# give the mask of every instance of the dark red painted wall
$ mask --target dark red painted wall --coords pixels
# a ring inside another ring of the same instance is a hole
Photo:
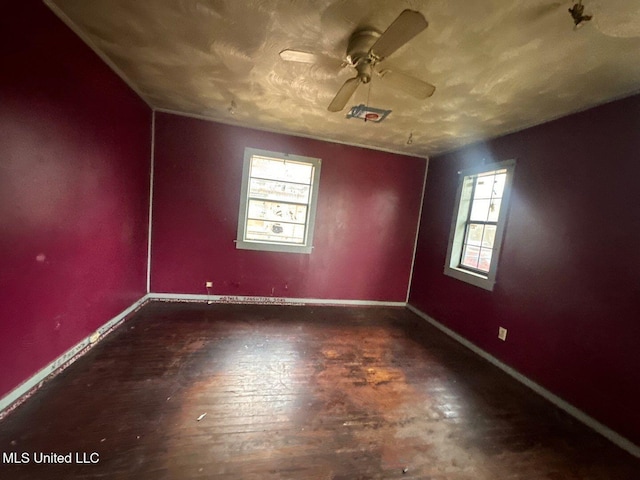
[[[425,166],[425,160],[341,145],[230,126],[167,114],[158,114],[156,119],[151,285],[152,292],[205,294],[205,281],[212,280],[214,294],[306,298],[405,301],[415,240]],[[309,255],[238,250],[235,246],[244,148],[249,147],[320,158],[322,162],[313,252]]]
[[[640,445],[640,239],[640,97],[636,96],[433,159],[430,163],[410,303],[575,406]],[[512,200],[494,292],[489,292],[448,277],[443,274],[458,171],[483,160],[517,159]],[[506,343],[497,339],[498,325],[509,329]]]
[[[151,111],[93,52],[40,1],[14,2],[3,11],[0,29],[0,59],[3,67],[0,76],[0,398],[65,351],[143,296],[146,291],[146,253]]]

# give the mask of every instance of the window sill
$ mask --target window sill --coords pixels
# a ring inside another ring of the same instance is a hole
[[[313,248],[312,246],[299,245],[290,245],[270,243],[244,241],[240,240],[235,240],[236,248],[239,249],[259,251],[263,251],[287,253],[310,254]]]
[[[451,277],[489,291],[493,290],[495,284],[495,280],[489,278],[489,277],[462,269],[453,267],[445,267],[444,274]]]

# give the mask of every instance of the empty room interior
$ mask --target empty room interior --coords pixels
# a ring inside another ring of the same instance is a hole
[[[634,1],[464,0],[161,0],[26,0],[6,3],[0,29],[0,450],[0,479],[184,478],[221,479],[631,480],[640,478],[640,172],[640,9]]]

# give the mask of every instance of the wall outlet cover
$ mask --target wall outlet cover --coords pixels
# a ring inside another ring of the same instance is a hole
[[[507,333],[507,329],[502,327],[499,327],[498,338],[503,341],[506,341]]]

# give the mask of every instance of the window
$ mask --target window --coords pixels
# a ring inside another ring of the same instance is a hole
[[[311,253],[321,160],[319,159],[246,148],[244,158],[243,177],[236,247],[242,249],[300,253]]]
[[[445,274],[488,290],[492,290],[495,283],[498,259],[504,231],[515,161],[511,160],[461,172],[457,196],[457,201],[452,222],[445,270]]]

